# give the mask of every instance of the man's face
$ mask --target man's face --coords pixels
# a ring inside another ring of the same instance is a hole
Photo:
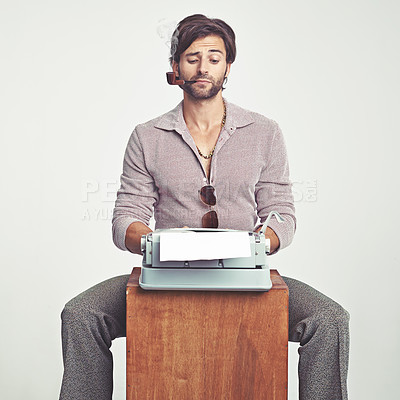
[[[173,70],[176,75],[187,81],[196,79],[196,83],[187,83],[181,86],[184,91],[194,98],[199,100],[212,98],[220,92],[225,78],[229,73],[231,64],[226,64],[226,51],[223,39],[218,36],[212,35],[206,37],[197,39],[181,54],[179,64],[173,61]]]

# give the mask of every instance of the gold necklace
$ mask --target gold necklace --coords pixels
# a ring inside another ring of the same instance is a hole
[[[216,143],[213,148],[211,152],[207,155],[202,154],[201,150],[199,149],[197,145],[196,145],[199,155],[205,159],[209,159],[212,157],[216,147]],[[224,101],[223,103],[224,107],[224,111],[221,123],[221,127],[220,129],[221,131],[224,126],[226,121],[226,106]]]

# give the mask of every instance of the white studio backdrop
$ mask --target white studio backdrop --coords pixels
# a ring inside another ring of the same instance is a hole
[[[399,51],[399,2],[384,0],[249,1],[242,3],[203,1],[200,8],[194,2],[74,1],[0,1],[1,77],[1,172],[2,176],[1,273],[2,351],[0,369],[0,398],[10,400],[23,399],[44,400],[57,398],[62,374],[60,313],[65,303],[76,294],[109,277],[129,273],[133,265],[140,265],[140,257],[119,251],[111,241],[111,216],[126,144],[133,127],[173,108],[181,100],[180,88],[167,86],[164,73],[169,69],[167,40],[175,24],[189,14],[200,13],[224,19],[236,31],[238,52],[224,96],[233,102],[278,121],[286,138],[297,209],[298,229],[293,245],[269,260],[283,274],[305,281],[342,304],[351,314],[351,344],[349,386],[351,400],[398,399],[400,317],[397,285],[399,278],[398,232],[399,160]],[[112,347],[115,357],[115,399],[125,398],[125,339],[117,339]],[[297,345],[290,344],[289,399],[297,398]]]

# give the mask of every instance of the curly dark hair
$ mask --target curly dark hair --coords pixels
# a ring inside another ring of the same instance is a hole
[[[215,35],[221,37],[224,41],[226,52],[226,63],[233,63],[236,57],[235,33],[229,25],[220,19],[211,19],[201,14],[195,14],[185,18],[179,22],[171,38],[171,55],[169,59],[171,66],[173,61],[179,63],[181,54],[198,38],[203,38],[210,35]]]

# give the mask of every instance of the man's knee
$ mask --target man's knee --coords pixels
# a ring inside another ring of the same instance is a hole
[[[349,312],[340,305],[336,303],[334,303],[320,311],[318,314],[320,323],[321,323],[327,326],[338,327],[343,327],[347,329],[349,324],[350,316]]]
[[[63,326],[66,325],[73,325],[80,324],[85,321],[88,321],[91,317],[91,313],[89,309],[83,304],[75,298],[66,303],[61,313],[61,318]]]

